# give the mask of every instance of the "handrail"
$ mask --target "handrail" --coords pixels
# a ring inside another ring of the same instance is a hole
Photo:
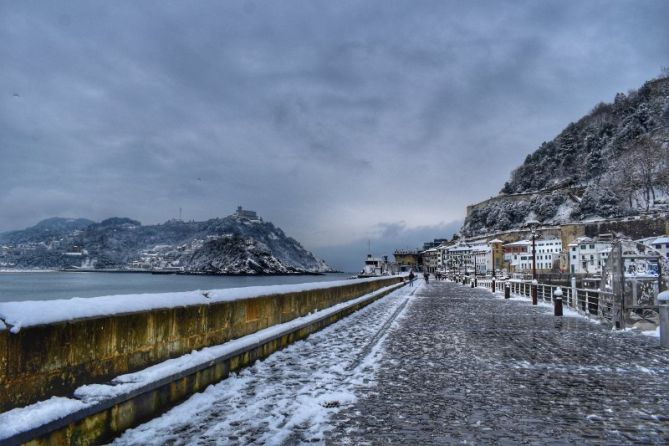
[[[613,305],[600,297],[606,296],[613,296],[612,292],[607,290],[584,288],[573,288],[570,286],[565,286],[553,284],[537,284],[537,296],[543,302],[553,302],[554,289],[559,287],[563,289],[564,302],[567,307],[588,318],[593,318],[609,320],[605,313],[609,313]],[[531,280],[509,279],[505,280],[495,280],[497,290],[499,290],[500,283],[508,283],[511,293],[518,296],[531,297]],[[486,278],[477,280],[478,286],[492,289],[492,279]],[[603,313],[599,312],[600,307],[607,310]]]

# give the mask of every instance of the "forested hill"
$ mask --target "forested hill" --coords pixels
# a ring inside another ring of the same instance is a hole
[[[512,172],[510,180],[503,187],[498,198],[480,206],[475,206],[467,217],[463,230],[466,236],[521,226],[529,215],[545,223],[561,223],[597,217],[611,217],[666,210],[669,191],[669,79],[664,77],[645,83],[639,90],[616,94],[613,103],[600,103],[588,114],[576,122],[571,123],[552,141],[545,142],[533,153],[527,156],[523,164]],[[511,199],[515,194],[534,193],[525,200]]]
[[[648,82],[638,90],[628,94],[618,93],[613,103],[600,103],[587,115],[575,123],[571,123],[552,141],[543,143],[534,153],[528,155],[524,163],[512,173],[510,181],[505,184],[502,193],[513,193],[533,191],[561,185],[587,184],[613,168],[619,167],[616,161],[632,150],[637,143],[652,143],[644,138],[652,137],[658,142],[667,138],[667,121],[669,117],[669,78]]]
[[[115,268],[145,268],[152,269],[177,266],[187,272],[221,274],[284,274],[306,272],[314,273],[329,272],[331,268],[270,222],[266,222],[259,218],[248,218],[236,215],[199,222],[175,220],[156,225],[143,225],[138,221],[127,218],[109,218],[98,223],[84,219],[51,218],[24,230],[0,233],[0,268],[56,268],[79,267],[104,269]]]

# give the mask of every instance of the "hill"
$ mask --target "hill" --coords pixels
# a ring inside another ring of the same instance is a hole
[[[665,77],[647,82],[638,90],[617,94],[612,103],[600,103],[588,114],[576,122],[571,123],[552,141],[545,142],[534,152],[527,156],[523,164],[514,170],[497,197],[470,207],[462,231],[466,236],[516,228],[532,218],[548,225],[596,218],[616,217],[666,211],[669,207],[669,78]]]
[[[213,219],[201,222],[173,220],[157,225],[143,225],[138,221],[127,218],[114,217],[97,223],[86,219],[64,219],[54,218],[45,220],[30,228],[0,234],[0,265],[22,268],[65,268],[69,267],[155,269],[177,266],[190,273],[259,274],[314,273],[331,271],[330,267],[273,224],[262,220],[233,214],[227,217]]]

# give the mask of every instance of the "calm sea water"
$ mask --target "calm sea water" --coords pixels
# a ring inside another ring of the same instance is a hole
[[[78,297],[92,297],[105,295],[170,292],[218,289],[253,286],[330,281],[346,279],[350,274],[338,273],[315,276],[308,275],[300,276],[199,276],[177,275],[158,275],[134,273],[86,273],[48,272],[26,273],[0,273],[0,302],[34,300],[45,300]]]

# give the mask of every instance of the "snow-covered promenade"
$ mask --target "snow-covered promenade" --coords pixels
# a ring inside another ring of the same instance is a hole
[[[551,311],[519,300],[505,301],[482,289],[472,289],[440,281],[416,288],[404,287],[351,316],[210,388],[155,420],[127,432],[114,444],[298,444],[302,443],[355,444],[666,444],[669,440],[669,352],[657,348],[657,339],[624,332],[614,332],[580,317],[564,317],[561,328],[556,328]]]
[[[371,386],[380,355],[380,346],[394,321],[400,319],[415,288],[405,286],[343,320],[279,352],[197,395],[158,418],[129,431],[113,443],[119,445],[210,444],[231,445],[259,444],[296,444],[323,440],[325,432],[330,429],[331,415],[341,408],[351,406],[362,389]]]

